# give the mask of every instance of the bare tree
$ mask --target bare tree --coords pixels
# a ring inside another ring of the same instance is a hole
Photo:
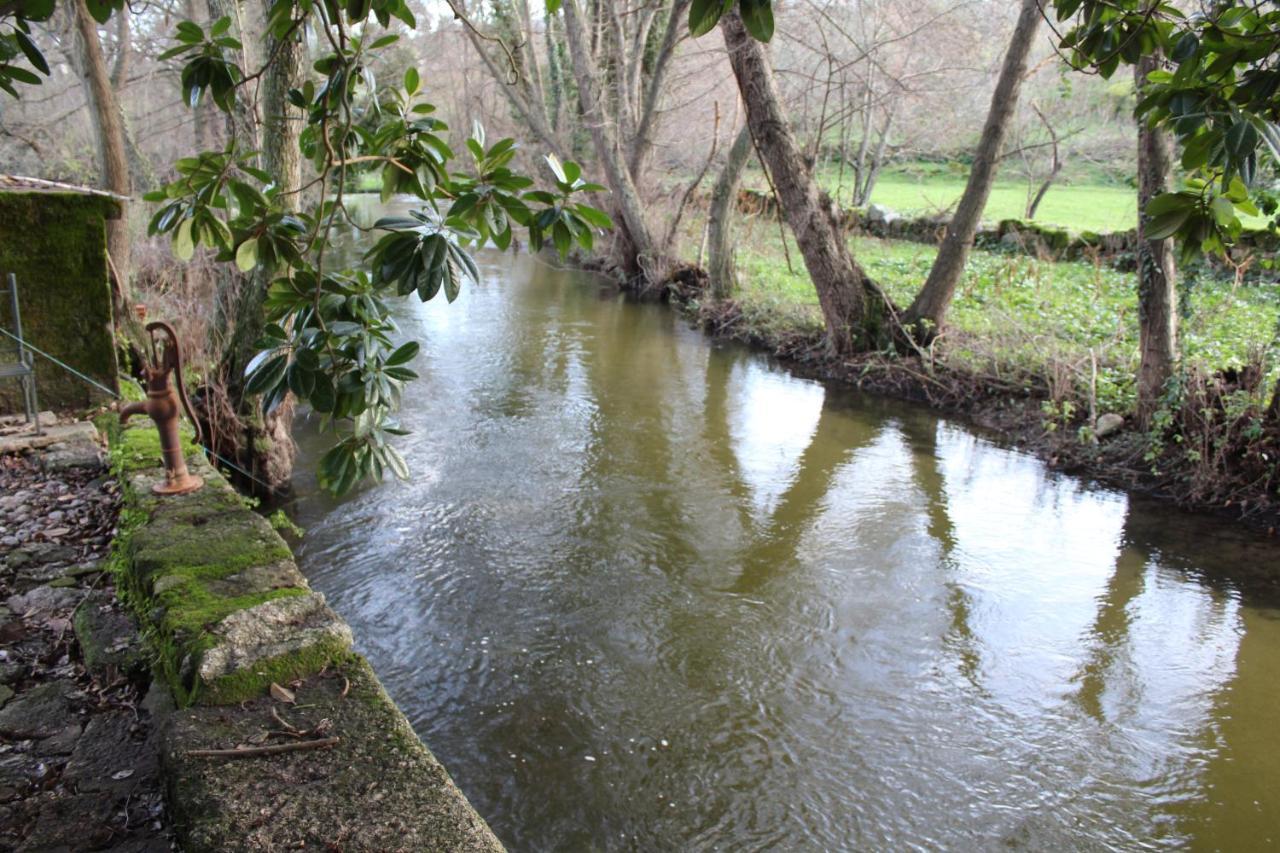
[[[731,244],[732,225],[741,178],[752,153],[752,140],[749,126],[744,125],[738,133],[712,190],[707,222],[708,240],[708,272],[712,296],[716,299],[725,299],[731,295],[735,281],[734,259]]]
[[[96,25],[83,0],[75,0],[73,7],[75,41],[86,92],[92,113],[92,123],[95,133],[101,180],[108,190],[126,198],[132,194],[132,183],[128,163],[123,119],[102,49]],[[129,299],[129,280],[131,265],[127,205],[123,205],[122,215],[107,221],[107,241],[113,281],[113,301],[118,324],[123,321]]]
[[[563,7],[567,42],[578,87],[583,118],[590,132],[595,152],[612,191],[627,249],[622,253],[629,274],[644,273],[644,266],[657,260],[657,247],[633,176],[625,159],[617,129],[628,124],[629,109],[626,102],[618,104],[618,112],[612,119],[605,112],[606,96],[600,86],[601,75],[592,52],[577,0],[565,0]],[[619,52],[626,46],[618,44]]]
[[[747,113],[749,129],[776,186],[782,211],[796,238],[818,297],[827,333],[828,349],[835,355],[847,355],[876,338],[882,315],[878,289],[850,254],[829,198],[820,192],[787,120],[764,46],[750,37],[737,10],[721,17],[720,26]]]
[[[1021,9],[992,98],[985,126],[975,154],[968,181],[925,284],[906,312],[905,323],[920,338],[928,339],[940,329],[962,275],[994,181],[1012,118],[1015,113],[1021,87],[1026,74],[1031,47],[1042,18],[1038,0],[1022,0]]]
[[[1061,150],[1061,137],[1040,107],[1033,103],[1031,106],[1049,136],[1050,160],[1049,172],[1038,182],[1038,188],[1031,190],[1035,183],[1030,162],[1030,149],[1024,145],[1021,150],[1028,177],[1028,198],[1023,217],[1029,220],[1034,219],[1039,207],[1047,193],[1062,171],[1065,164]]]
[[[630,278],[661,279],[669,247],[663,231],[648,219],[645,194],[669,79],[669,70],[685,30],[690,0],[646,0],[631,7],[588,0],[571,0],[562,5],[562,16],[548,15],[545,20],[546,73],[534,47],[534,23],[526,0],[499,0],[492,4],[496,34],[486,34],[469,25],[468,37],[515,112],[541,144],[563,158],[569,153],[573,133],[565,126],[562,100],[565,94],[576,94],[579,126],[589,134],[592,152],[609,188],[618,226],[614,258]],[[572,80],[568,80],[561,61],[567,58]]]

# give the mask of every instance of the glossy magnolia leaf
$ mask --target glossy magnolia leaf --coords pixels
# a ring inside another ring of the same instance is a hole
[[[409,363],[415,358],[420,350],[420,345],[415,341],[410,341],[398,348],[389,356],[385,362],[386,366],[392,367]]]
[[[246,385],[246,392],[250,394],[261,394],[280,384],[288,367],[288,362],[285,356],[281,354],[268,356],[249,376]]]
[[[13,35],[19,48],[30,63],[38,70],[46,76],[50,75],[50,69],[45,58],[28,35],[20,30],[14,30]]]
[[[562,183],[570,183],[558,158],[553,154],[546,154],[545,160],[558,181]]]
[[[254,268],[257,264],[258,256],[258,240],[254,238],[245,240],[237,249],[235,256],[235,262],[238,269],[242,272],[248,272]]]
[[[611,218],[604,212],[584,204],[576,204],[574,208],[575,213],[588,224],[594,227],[608,230],[613,228],[614,224]]]
[[[758,41],[767,42],[772,39],[774,32],[774,19],[770,0],[739,0],[740,14],[749,33]]]
[[[734,0],[693,0],[689,12],[689,29],[692,36],[697,37],[704,35],[716,26],[720,18],[732,8]]]
[[[183,261],[188,261],[194,256],[193,219],[188,218],[183,220],[174,233],[172,240],[172,250],[175,257]]]

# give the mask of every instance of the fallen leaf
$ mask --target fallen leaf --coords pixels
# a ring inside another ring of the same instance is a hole
[[[270,688],[270,694],[275,700],[289,704],[296,704],[296,696],[292,691],[272,681]]]
[[[130,777],[135,773],[134,769],[124,769],[112,774],[112,779],[117,781],[126,779]]]
[[[71,620],[60,617],[51,617],[44,620],[44,624],[45,628],[51,631],[59,633],[64,633],[71,628]]]

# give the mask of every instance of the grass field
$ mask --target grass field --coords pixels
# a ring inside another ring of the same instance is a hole
[[[1085,230],[1102,232],[1127,230],[1136,226],[1136,195],[1132,188],[1110,183],[1081,182],[1054,184],[1039,207],[1035,221],[1078,231]],[[878,180],[871,201],[910,217],[951,211],[964,191],[968,170],[935,168],[922,173],[922,169],[907,167],[886,170]],[[1027,185],[1020,181],[1000,180],[993,188],[984,216],[987,221],[996,222],[1003,219],[1023,219],[1027,197]],[[842,188],[840,172],[835,169],[827,169],[820,176],[821,184],[844,204],[848,202],[851,177],[846,171]],[[749,173],[747,184],[758,189],[767,189],[762,173]]]
[[[1135,277],[1104,265],[1044,261],[1025,256],[974,251],[948,319],[951,332],[939,343],[938,356],[953,366],[1006,377],[1033,375],[1073,383],[1076,393],[1088,393],[1091,352],[1098,364],[1098,401],[1105,410],[1128,412],[1135,401],[1133,380],[1138,358],[1138,327]],[[1273,287],[1204,279],[1185,289],[1181,334],[1184,359],[1210,371],[1246,364],[1255,350],[1271,346],[1280,318],[1280,293]],[[738,252],[740,290],[737,296],[747,320],[767,337],[789,331],[821,332],[821,319],[814,291],[794,242],[789,242],[794,271],[788,272],[776,224],[757,219],[743,223]],[[866,238],[852,241],[857,258],[900,306],[908,304],[927,275],[937,249],[931,246]]]
[[[1038,209],[1035,221],[1079,231],[1085,230],[1101,232],[1127,230],[1137,226],[1136,195],[1130,188],[1108,185],[1061,185],[1051,187]],[[962,194],[965,184],[963,179],[934,179],[919,181],[890,174],[876,183],[871,201],[907,215],[951,210]],[[993,188],[984,215],[987,220],[1021,219],[1025,211],[1026,185],[999,181]]]

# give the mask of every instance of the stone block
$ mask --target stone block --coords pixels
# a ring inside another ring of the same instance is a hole
[[[271,723],[271,698],[262,694],[242,705],[192,708],[175,712],[165,733],[162,764],[180,843],[188,853],[229,850],[252,851],[334,848],[377,851],[500,851],[502,846],[382,689],[365,660],[353,654],[324,677],[310,676],[296,690],[301,709],[287,713],[293,724],[307,728],[327,719],[338,744],[328,748],[229,761],[192,755],[197,749],[227,749],[255,742]]]

